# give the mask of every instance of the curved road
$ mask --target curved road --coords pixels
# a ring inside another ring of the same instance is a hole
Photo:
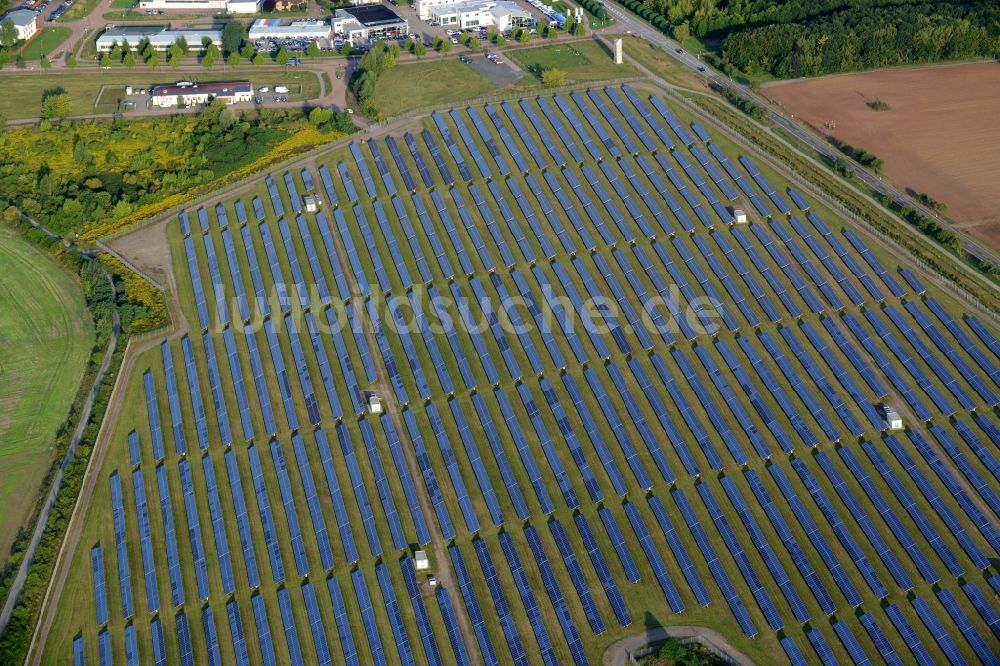
[[[857,162],[833,148],[828,142],[772,108],[769,102],[753,92],[749,87],[725,76],[686,50],[678,43],[619,5],[605,2],[605,8],[621,27],[663,49],[687,68],[704,76],[714,85],[734,91],[741,97],[754,103],[766,110],[770,121],[826,158],[843,160],[857,179],[879,194],[896,202],[900,205],[915,209],[922,215],[937,222],[957,233],[962,240],[965,251],[979,260],[990,265],[1000,265],[1000,260],[994,252],[971,238],[951,223],[940,218],[938,214],[887,183]]]

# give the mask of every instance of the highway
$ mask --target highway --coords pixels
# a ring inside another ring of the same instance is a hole
[[[770,104],[747,87],[725,76],[702,61],[695,55],[683,49],[680,44],[619,5],[608,2],[603,4],[609,15],[614,18],[619,27],[660,47],[686,67],[698,73],[720,88],[729,88],[745,99],[749,100],[766,110],[769,121],[825,157],[832,159],[842,159],[857,179],[882,196],[919,211],[921,215],[935,221],[957,233],[962,240],[965,251],[985,263],[997,266],[1000,261],[993,251],[967,236],[949,222],[939,217],[936,212],[910,198],[852,159],[835,149],[823,138],[818,136],[772,108]]]

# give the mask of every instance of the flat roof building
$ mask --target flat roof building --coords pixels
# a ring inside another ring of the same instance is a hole
[[[132,25],[130,26],[113,26],[105,30],[96,40],[96,47],[98,52],[110,52],[116,44],[120,46],[126,42],[131,46],[136,46],[142,41],[148,39],[153,48],[164,52],[180,39],[183,38],[191,49],[200,49],[205,38],[209,39],[212,43],[221,44],[222,36],[222,30],[169,30],[162,26],[148,26]]]
[[[381,4],[337,9],[332,20],[332,25],[334,33],[355,44],[383,38],[395,38],[408,33],[409,29],[407,20]]]
[[[16,9],[7,13],[0,19],[0,23],[10,21],[15,28],[18,40],[29,40],[37,31],[38,13],[33,10],[25,9]]]
[[[259,19],[254,21],[248,32],[248,36],[251,41],[262,40],[279,40],[290,39],[313,40],[329,39],[332,35],[332,27],[329,22],[321,19],[297,19],[293,20],[271,19]]]
[[[530,12],[520,7],[515,3],[508,0],[465,0],[461,2],[450,2],[446,4],[435,4],[427,8],[429,18],[443,26],[464,29],[479,27],[494,27],[499,31],[504,32],[517,27],[533,27],[535,22]],[[433,3],[439,0],[428,0]]]
[[[157,86],[152,88],[150,92],[152,105],[162,108],[168,108],[180,105],[178,100],[183,100],[184,106],[194,106],[208,104],[216,100],[220,100],[227,104],[232,104],[252,101],[253,96],[251,83],[247,81],[235,81],[231,82],[215,82],[182,86],[174,85]]]
[[[139,9],[176,10],[183,12],[194,12],[202,10],[209,10],[215,12],[224,12],[234,14],[251,14],[260,12],[261,0],[139,0]]]

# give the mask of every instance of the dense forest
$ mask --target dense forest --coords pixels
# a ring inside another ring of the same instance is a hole
[[[788,78],[954,59],[996,56],[1000,51],[1000,3],[990,0],[818,0],[646,0],[646,6],[662,14],[673,27],[674,35],[683,41],[688,35],[720,41],[722,62],[743,72]]]

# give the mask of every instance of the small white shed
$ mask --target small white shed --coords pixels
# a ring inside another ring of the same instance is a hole
[[[889,406],[885,405],[883,408],[885,422],[888,430],[903,430],[903,422],[899,414]]]
[[[310,194],[303,197],[303,201],[304,207],[307,212],[316,212],[319,208],[321,204],[321,200],[315,195]]]
[[[417,550],[414,555],[414,562],[416,570],[426,570],[430,568],[429,560],[426,552],[421,550]]]
[[[383,405],[381,400],[376,394],[370,394],[368,401],[369,412],[374,415],[381,414],[383,411]]]
[[[746,224],[748,220],[745,211],[741,209],[733,209],[733,219],[736,224]]]

